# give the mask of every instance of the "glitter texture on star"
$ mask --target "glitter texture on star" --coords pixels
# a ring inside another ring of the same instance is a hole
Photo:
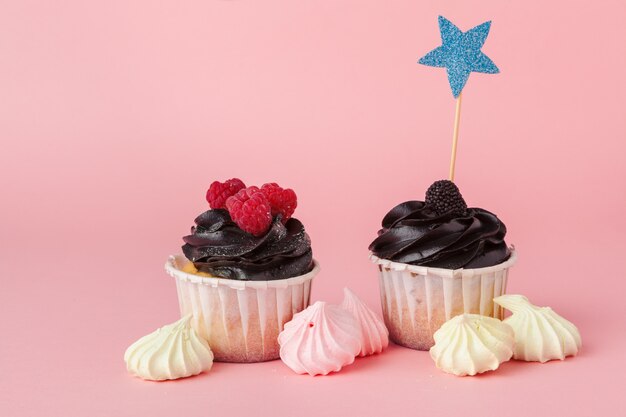
[[[454,97],[457,98],[465,86],[471,72],[494,74],[500,71],[488,56],[483,53],[481,49],[489,33],[491,22],[490,20],[464,32],[443,16],[439,16],[438,20],[442,41],[442,45],[429,52],[417,61],[421,64],[429,66],[446,68],[449,82]]]

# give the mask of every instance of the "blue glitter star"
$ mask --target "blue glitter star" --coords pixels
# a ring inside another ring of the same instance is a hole
[[[483,45],[489,33],[491,21],[484,22],[464,33],[445,17],[439,16],[438,20],[442,41],[442,45],[436,48],[417,61],[423,65],[446,68],[449,82],[454,98],[458,97],[465,85],[471,72],[494,74],[500,72],[497,67],[480,49]]]

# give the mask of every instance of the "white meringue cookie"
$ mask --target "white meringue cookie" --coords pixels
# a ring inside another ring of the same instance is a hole
[[[176,322],[159,328],[154,332],[141,338],[127,348],[124,357],[129,372],[143,379],[150,380],[165,380],[176,379],[196,375],[211,368],[213,361],[213,354],[207,342],[198,336],[194,329],[190,325],[191,315],[187,315]]]
[[[307,373],[311,375],[326,375],[331,372],[338,371],[344,366],[352,363],[361,350],[359,325],[351,313],[337,306],[318,301],[304,310],[294,315],[292,320],[284,325],[284,330],[278,335],[278,341],[280,345],[280,356],[284,363],[295,372],[301,374]]]
[[[515,347],[514,358],[518,360],[544,362],[555,359],[563,360],[568,356],[575,356],[582,346],[581,336],[576,326],[556,313],[549,307],[539,307],[531,304],[525,296],[519,295],[503,295],[493,299],[495,303],[511,311],[512,315],[503,321],[511,326],[515,333]]]
[[[382,319],[367,306],[364,302],[359,299],[357,295],[348,288],[344,288],[344,298],[341,307],[353,314],[359,324],[361,332],[361,350],[359,354],[361,357],[381,352],[387,347],[389,342],[388,335],[388,331]]]
[[[513,356],[514,340],[513,328],[495,318],[473,314],[461,314],[444,323],[434,334],[435,345],[430,349],[430,354],[437,367],[445,372],[460,376],[473,375],[497,369],[501,363],[508,361]]]

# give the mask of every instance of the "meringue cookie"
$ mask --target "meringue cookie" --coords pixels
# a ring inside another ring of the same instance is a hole
[[[473,375],[497,369],[501,363],[508,361],[513,356],[514,340],[513,328],[495,318],[473,314],[461,314],[444,323],[434,334],[435,345],[430,349],[430,354],[437,367],[445,372],[460,376]]]
[[[359,324],[361,336],[361,350],[358,355],[361,357],[381,352],[387,347],[389,342],[387,329],[381,318],[375,313],[348,288],[344,288],[344,298],[341,307],[350,312],[356,319]]]
[[[359,325],[351,313],[337,306],[318,301],[304,310],[294,315],[292,320],[284,325],[284,330],[277,336],[280,347],[280,356],[284,363],[295,372],[301,374],[307,373],[311,375],[326,375],[331,372],[339,371],[343,366],[353,363],[361,348],[360,340],[361,336]]]
[[[207,342],[198,336],[196,332],[190,325],[191,315],[187,315],[176,322],[162,327],[152,333],[141,338],[127,348],[124,357],[129,372],[143,379],[150,380],[171,380],[196,375],[211,368],[213,361],[213,354]]]
[[[556,313],[549,307],[539,307],[531,304],[525,296],[519,295],[503,295],[493,299],[495,303],[511,311],[512,315],[503,321],[511,326],[515,333],[515,346],[514,359],[528,361],[535,361],[544,362],[555,359],[563,360],[568,356],[575,356],[582,346],[581,336],[576,326]]]

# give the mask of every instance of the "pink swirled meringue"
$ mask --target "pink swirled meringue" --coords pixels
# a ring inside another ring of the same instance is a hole
[[[295,372],[301,374],[307,373],[311,375],[326,375],[331,372],[339,371],[342,367],[353,363],[361,349],[359,324],[351,313],[337,306],[318,301],[301,312],[294,315],[292,320],[284,325],[284,330],[278,335],[278,341],[280,345],[280,356],[283,362]]]
[[[341,307],[350,312],[356,318],[360,328],[361,338],[361,350],[359,354],[361,357],[381,352],[389,345],[388,331],[382,319],[375,313],[352,291],[347,286],[344,290],[344,298]]]

